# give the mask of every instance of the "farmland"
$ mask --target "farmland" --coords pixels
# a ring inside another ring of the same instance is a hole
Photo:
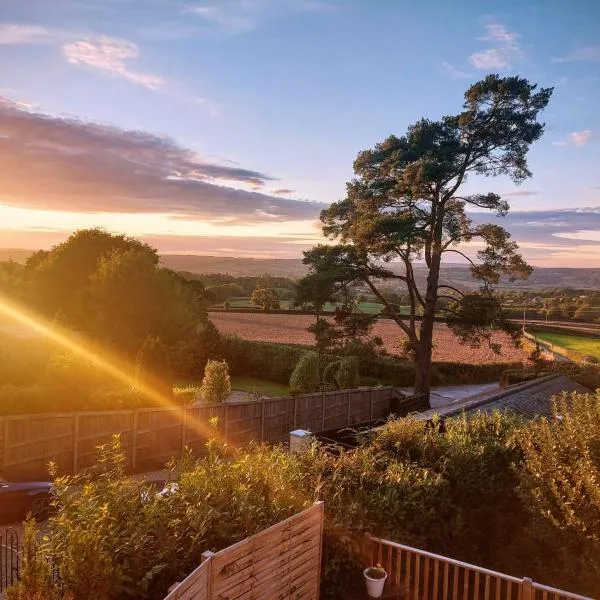
[[[297,315],[250,313],[211,313],[210,318],[222,334],[234,334],[249,340],[308,345],[314,344],[314,337],[305,329],[314,322],[314,317],[309,315]],[[489,347],[473,348],[461,344],[446,326],[438,323],[435,327],[433,359],[440,362],[490,363],[502,360],[507,362],[528,360],[528,353],[523,349],[514,348],[506,334],[496,334],[495,340],[503,345],[500,358]],[[373,335],[381,337],[387,350],[392,353],[397,353],[396,345],[402,334],[397,325],[390,320],[381,319],[374,326]]]
[[[535,336],[543,340],[552,344],[583,355],[593,356],[600,360],[600,338],[586,337],[568,334],[554,333],[534,330]]]

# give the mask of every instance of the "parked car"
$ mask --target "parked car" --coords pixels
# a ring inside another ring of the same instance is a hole
[[[41,520],[45,519],[49,515],[51,507],[52,490],[52,486],[51,482],[8,482],[0,477],[0,523],[5,524],[24,520],[30,511],[36,519]]]

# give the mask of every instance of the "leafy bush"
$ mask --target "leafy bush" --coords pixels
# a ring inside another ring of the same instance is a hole
[[[532,576],[542,579],[550,572],[555,576],[553,584],[568,589],[574,589],[597,597],[600,590],[600,391],[593,395],[564,395],[556,401],[553,411],[553,418],[538,420],[525,429],[521,440],[524,456],[520,490],[531,517],[523,541],[523,554],[535,548],[530,557]]]
[[[292,395],[311,393],[318,390],[320,386],[319,357],[316,352],[305,352],[296,365],[293,372],[290,377],[289,384]]]
[[[323,383],[327,386],[334,390],[355,389],[359,387],[360,383],[359,362],[357,358],[353,356],[346,356],[339,360],[330,362],[325,368],[323,372]]]
[[[7,589],[5,594],[6,600],[68,600],[57,588],[54,584],[50,564],[41,549],[36,535],[36,522],[32,519],[28,519],[24,525],[24,531],[22,551],[21,576],[19,582]]]
[[[159,337],[152,336],[148,336],[144,341],[136,357],[135,366],[135,375],[136,383],[142,394],[148,389],[158,392],[163,397],[168,399],[172,398],[173,392],[173,374],[170,361],[169,353]]]
[[[206,365],[204,377],[199,392],[201,397],[210,404],[218,404],[222,403],[227,399],[231,392],[231,385],[228,365],[226,361],[217,361],[209,360]]]

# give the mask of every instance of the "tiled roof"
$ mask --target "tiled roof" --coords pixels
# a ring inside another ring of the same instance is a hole
[[[552,398],[564,392],[590,393],[588,389],[580,385],[561,374],[556,374],[538,379],[510,386],[499,391],[495,390],[474,396],[443,406],[432,409],[416,414],[415,417],[420,420],[430,419],[435,415],[446,417],[454,416],[464,411],[468,413],[476,411],[510,410],[527,418],[533,418],[537,416],[550,416],[552,408]]]

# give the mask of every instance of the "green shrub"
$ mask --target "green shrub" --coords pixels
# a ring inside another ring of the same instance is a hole
[[[204,377],[199,392],[201,397],[210,404],[220,404],[224,402],[231,393],[231,385],[228,365],[226,361],[217,361],[209,360],[206,365]]]
[[[152,336],[148,336],[144,341],[136,357],[135,364],[135,374],[136,384],[143,395],[148,388],[166,398],[171,400],[173,393],[173,374],[171,366],[170,357],[166,347],[158,337]]]
[[[6,590],[5,594],[6,600],[67,600],[54,584],[50,564],[42,552],[37,538],[36,525],[34,519],[28,519],[24,525],[23,545],[21,552],[22,561],[20,579],[17,583]]]
[[[600,587],[600,391],[594,395],[564,395],[556,400],[552,418],[535,421],[523,431],[521,440],[524,456],[520,490],[531,517],[521,547],[521,555],[530,552],[530,576],[547,580],[552,573],[552,585],[597,597]]]
[[[346,356],[340,362],[335,377],[337,383],[338,389],[355,389],[359,387],[360,383],[359,362],[357,358],[352,356]]]
[[[296,365],[293,372],[290,377],[289,384],[291,393],[294,395],[310,393],[318,390],[320,386],[319,357],[316,352],[305,352]]]

